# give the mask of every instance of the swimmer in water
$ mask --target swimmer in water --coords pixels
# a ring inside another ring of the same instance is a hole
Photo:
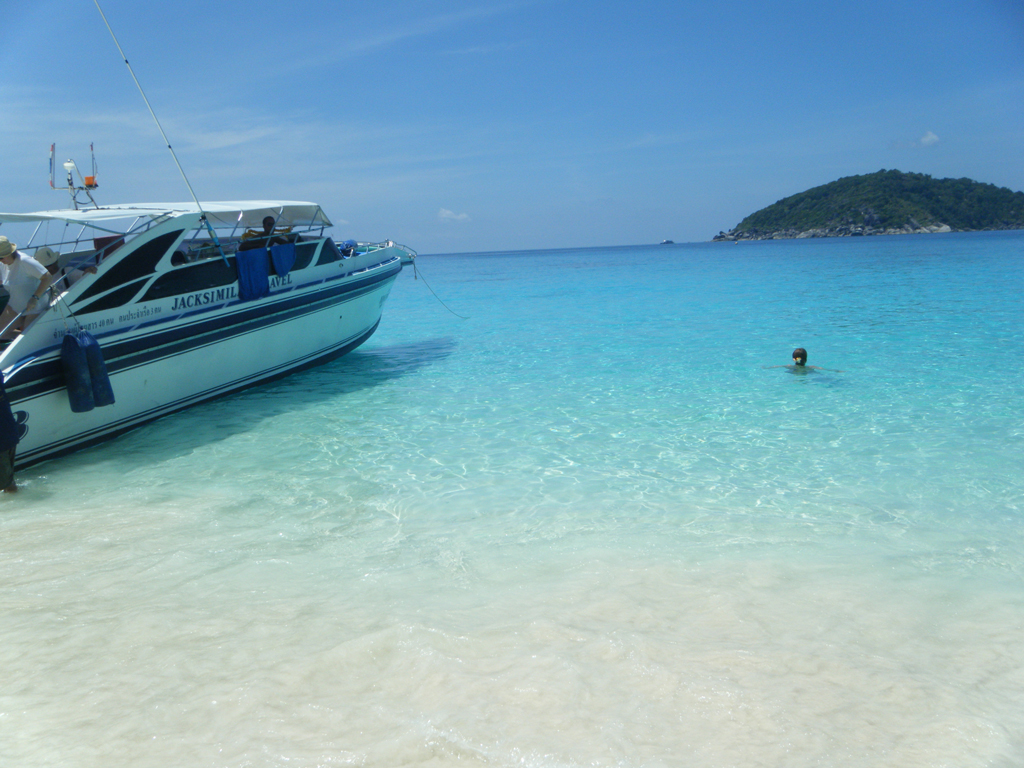
[[[785,366],[792,368],[798,368],[821,369],[817,366],[806,366],[807,358],[807,351],[803,348],[798,348],[793,351],[792,357],[793,359],[793,366]]]
[[[813,366],[807,365],[807,351],[803,348],[798,348],[793,351],[793,364],[782,366],[767,366],[770,368],[775,368],[784,367],[794,372],[801,372],[805,373],[814,370],[838,372],[844,372],[833,369],[828,369],[817,366]]]

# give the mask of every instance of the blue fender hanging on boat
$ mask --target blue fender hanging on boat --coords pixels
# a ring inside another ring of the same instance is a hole
[[[75,413],[87,412],[98,406],[102,407],[114,403],[114,397],[100,347],[94,337],[86,331],[64,335],[61,350],[61,362],[71,409]]]
[[[72,334],[66,334],[62,342],[61,351],[61,363],[72,412],[78,413],[91,411],[95,406],[89,369],[86,353],[77,336]]]
[[[115,402],[114,396],[100,346],[93,336],[83,330],[80,334],[80,339],[84,345],[91,380],[94,403],[96,407],[101,407],[111,405]]]

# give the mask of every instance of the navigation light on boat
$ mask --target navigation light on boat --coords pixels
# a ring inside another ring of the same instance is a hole
[[[77,210],[80,202],[77,197],[79,192],[84,192],[93,206],[97,208],[99,207],[91,195],[90,191],[98,187],[96,162],[92,144],[90,144],[90,150],[92,157],[92,174],[87,176],[82,175],[73,159],[66,160],[63,165],[67,175],[65,187],[59,188],[55,186],[55,144],[51,144],[50,157],[50,188],[68,190],[71,195],[73,207]],[[76,171],[82,181],[82,186],[75,186],[74,175]]]

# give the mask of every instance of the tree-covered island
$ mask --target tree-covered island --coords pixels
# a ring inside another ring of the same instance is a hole
[[[721,241],[923,233],[963,231],[1024,229],[1024,193],[966,179],[933,179],[930,175],[882,170],[876,173],[847,177],[783,199],[745,218],[733,230],[718,233],[712,240]]]

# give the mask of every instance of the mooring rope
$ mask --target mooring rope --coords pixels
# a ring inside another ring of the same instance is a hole
[[[422,276],[418,269],[414,258],[413,265],[414,279],[422,279],[427,288],[441,305],[452,314],[464,320],[468,320],[470,317],[463,316],[455,312],[442,301],[427,282]]]

